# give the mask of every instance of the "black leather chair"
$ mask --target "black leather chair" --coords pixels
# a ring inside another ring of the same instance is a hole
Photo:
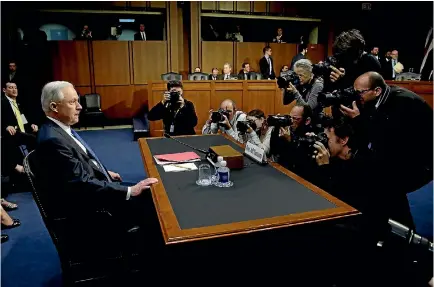
[[[173,80],[180,81],[182,80],[182,75],[177,73],[171,72],[164,74],[161,75],[161,79],[165,81],[169,81]]]
[[[38,183],[37,179],[32,171],[32,159],[38,150],[34,150],[27,155],[24,160],[24,166],[25,172],[32,187],[32,193],[46,227],[57,250],[60,259],[64,286],[81,286],[85,283],[91,286],[98,286],[95,284],[108,284],[114,280],[121,280],[130,274],[134,268],[129,264],[131,259],[134,255],[125,250],[129,245],[128,243],[129,239],[125,236],[126,232],[120,230],[119,225],[110,213],[105,210],[100,210],[90,213],[86,212],[83,214],[79,206],[76,207],[77,213],[72,216],[55,216],[52,207],[47,199],[49,195],[38,188]]]
[[[191,81],[198,80],[208,80],[209,74],[204,73],[200,73],[196,72],[196,73],[189,74],[188,76],[188,80],[193,80]]]
[[[81,115],[82,126],[88,127],[91,126],[100,126],[104,127],[106,120],[104,113],[101,110],[101,98],[99,94],[85,94],[81,99],[82,110]]]
[[[262,80],[262,75],[260,73],[250,72],[250,79],[253,80]]]

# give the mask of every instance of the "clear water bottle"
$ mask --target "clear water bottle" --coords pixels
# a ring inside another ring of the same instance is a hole
[[[227,166],[227,162],[223,160],[218,164],[220,165],[217,171],[218,171],[218,181],[216,184],[217,186],[222,187],[229,187],[233,185],[233,184],[230,180],[230,170]]]
[[[223,157],[222,156],[218,156],[217,158],[217,162],[214,164],[215,168],[215,171],[213,177],[212,175],[212,180],[214,183],[218,182],[218,168],[220,167],[220,163],[223,161]]]

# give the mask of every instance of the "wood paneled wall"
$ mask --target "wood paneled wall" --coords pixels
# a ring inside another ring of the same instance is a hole
[[[201,48],[201,55],[202,71],[206,73],[211,73],[211,69],[215,67],[221,69],[226,62],[230,63],[233,67],[233,73],[237,73],[241,68],[243,62],[249,62],[253,71],[259,71],[259,61],[263,56],[262,50],[269,43],[261,43],[245,42],[241,43],[233,42],[203,41]],[[290,65],[292,59],[298,52],[297,44],[280,44],[273,43],[269,44],[272,49],[272,57],[274,61],[275,74],[279,73],[280,69],[283,65]],[[310,44],[308,48],[307,58],[311,60],[314,64],[325,59],[325,49],[324,45],[318,44]]]

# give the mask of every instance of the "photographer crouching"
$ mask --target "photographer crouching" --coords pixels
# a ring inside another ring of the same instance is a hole
[[[240,121],[246,122],[246,113],[237,110],[235,102],[229,99],[227,99],[222,102],[218,111],[210,110],[210,114],[209,118],[205,124],[202,129],[202,134],[217,134],[219,130],[224,133],[230,136],[235,140],[242,143],[244,142],[243,138],[239,135],[237,128],[239,120]]]
[[[237,125],[237,129],[244,142],[248,141],[264,150],[265,154],[268,156],[270,152],[270,143],[272,131],[274,130],[274,126],[269,126],[263,111],[258,109],[248,112],[246,121],[238,121]]]
[[[165,92],[163,100],[156,105],[149,111],[148,120],[152,121],[163,120],[163,125],[165,133],[167,133],[173,136],[184,135],[194,135],[195,133],[194,127],[197,125],[197,117],[193,103],[183,98],[183,84],[179,81],[169,81],[167,84],[167,92]]]
[[[294,65],[294,72],[291,71],[283,72],[278,79],[278,85],[282,90],[283,100],[283,104],[286,105],[290,104],[294,99],[299,103],[309,105],[313,113],[312,115],[312,119],[315,124],[319,123],[319,120],[324,114],[322,106],[318,104],[318,95],[322,92],[324,85],[322,78],[317,78],[312,72],[313,67],[311,62],[306,59],[300,59]]]
[[[309,105],[300,103],[296,103],[290,112],[289,116],[274,116],[275,120],[269,121],[268,126],[274,126],[274,131],[271,136],[271,150],[270,152],[276,162],[295,173],[307,179],[309,178],[309,170],[312,164],[308,154],[304,152],[306,143],[306,133],[314,132],[314,130],[311,124],[312,111]],[[287,120],[278,119],[283,117]]]
[[[389,183],[385,178],[387,171],[380,165],[376,164],[375,154],[366,147],[362,146],[348,117],[341,117],[324,122],[324,132],[328,138],[328,142],[316,141],[314,145],[316,151],[313,156],[318,166],[314,172],[315,176],[311,178],[311,182],[324,190],[355,208],[362,213],[361,217],[344,225],[336,225],[340,229],[333,231],[338,240],[343,240],[341,247],[351,252],[355,249],[359,251],[358,259],[360,266],[357,271],[349,267],[350,272],[362,273],[366,275],[364,279],[372,285],[372,278],[376,282],[383,281],[389,284],[379,284],[374,286],[389,286],[392,282],[399,283],[399,286],[424,286],[432,276],[432,254],[422,246],[393,234],[389,225],[389,219],[394,220],[414,230],[413,223],[407,200],[396,200],[396,191],[388,187]],[[385,265],[390,270],[394,270],[399,276],[391,276],[383,270]],[[375,248],[380,240],[389,247],[385,249]],[[420,265],[415,265],[415,259],[421,260]],[[426,257],[430,255],[431,259],[425,262]],[[400,154],[395,155],[399,158]]]

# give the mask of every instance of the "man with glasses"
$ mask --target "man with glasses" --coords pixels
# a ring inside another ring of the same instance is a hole
[[[210,110],[210,114],[209,118],[204,126],[202,130],[202,134],[217,134],[219,129],[236,140],[242,143],[244,142],[243,138],[239,136],[237,129],[237,121],[246,121],[246,117],[247,117],[245,113],[237,110],[235,102],[229,99],[226,99],[221,103],[219,113],[220,111],[222,115],[223,121],[216,123],[212,121],[213,110]]]
[[[387,183],[389,188],[404,196],[408,193],[416,190],[433,180],[433,113],[432,109],[425,100],[411,91],[400,87],[387,85],[381,75],[375,72],[368,72],[358,77],[354,83],[354,88],[361,97],[361,107],[357,107],[355,101],[352,108],[341,106],[341,110],[343,114],[353,119],[352,123],[355,128],[359,146],[370,148],[376,164],[383,166],[383,181]]]

